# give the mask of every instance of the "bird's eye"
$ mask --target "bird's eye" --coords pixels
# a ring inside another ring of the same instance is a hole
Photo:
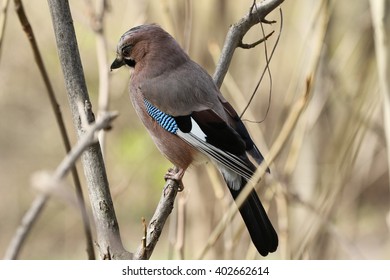
[[[124,57],[130,57],[131,51],[133,46],[131,45],[125,45],[121,50],[123,58]]]

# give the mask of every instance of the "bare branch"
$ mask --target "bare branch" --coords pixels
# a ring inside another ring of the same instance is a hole
[[[265,16],[267,15],[282,3],[285,1],[283,0],[266,0],[258,4],[252,6],[249,13],[245,16],[237,23],[231,26],[226,37],[223,49],[219,60],[213,77],[214,81],[218,87],[220,87],[227,72],[233,56],[235,50],[242,42],[244,36],[248,31],[251,27],[260,22],[265,22]]]
[[[163,229],[166,221],[172,211],[177,193],[179,189],[179,184],[175,181],[171,180],[167,180],[160,200],[153,216],[148,226],[146,240],[146,248],[143,243],[139,247],[134,255],[134,259],[149,259],[151,256],[160,236]]]
[[[260,85],[266,72],[269,74],[269,81],[270,85],[269,90],[269,100],[267,110],[263,119],[265,119],[268,114],[269,109],[270,109],[272,93],[272,76],[270,70],[269,65],[277,46],[282,32],[283,24],[283,16],[282,11],[283,10],[279,9],[280,13],[280,26],[279,33],[276,40],[271,52],[269,56],[268,53],[268,49],[266,43],[264,45],[265,55],[266,61],[266,65],[260,77],[252,94],[243,110],[240,115],[241,119],[251,104]],[[264,29],[262,25],[261,24],[261,28],[264,35]],[[262,122],[262,120],[258,121],[254,121],[257,122]]]
[[[97,141],[96,132],[109,128],[111,126],[111,122],[119,115],[115,112],[108,112],[99,119],[89,127],[87,128],[85,133],[79,140],[77,144],[68,154],[56,170],[54,177],[63,178],[64,176],[74,164],[74,163],[88,147],[96,143]]]
[[[97,232],[97,241],[101,258],[119,259],[124,258],[131,258],[131,254],[124,249],[120,236],[119,229],[111,196],[105,168],[101,150],[99,143],[94,143],[83,153],[82,160],[83,167],[88,187],[88,191]],[[81,117],[78,108],[78,104],[84,104],[89,98],[79,52],[70,9],[68,1],[62,0],[48,0],[51,15],[53,24],[60,61],[64,76],[67,93],[73,119],[73,123],[79,138],[86,132],[81,123]],[[93,114],[85,116],[90,123],[94,121]]]

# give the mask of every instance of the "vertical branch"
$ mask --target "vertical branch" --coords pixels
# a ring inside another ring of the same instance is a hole
[[[79,138],[86,132],[81,121],[84,117],[90,123],[94,121],[94,117],[91,108],[84,108],[85,112],[79,112],[78,106],[85,104],[90,104],[80,57],[70,9],[68,1],[62,0],[48,0],[51,15],[54,29],[59,57],[64,76],[67,93],[73,119],[73,123]],[[88,148],[84,153],[82,157],[82,162],[87,183],[89,195],[95,222],[97,233],[97,240],[101,258],[117,259],[118,258],[130,258],[131,254],[124,250],[120,236],[118,223],[116,218],[102,155],[99,143],[95,143]]]

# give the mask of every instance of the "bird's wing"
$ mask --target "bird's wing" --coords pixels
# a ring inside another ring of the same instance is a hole
[[[166,115],[172,117],[178,128],[177,135],[188,143],[220,164],[249,180],[253,173],[254,167],[247,157],[246,152],[249,152],[259,164],[263,158],[250,137],[249,133],[233,108],[223,97],[210,76],[198,65],[190,60],[174,69],[159,76],[145,81],[139,87],[150,109],[155,107],[159,112],[160,119],[166,119],[160,116]]]
[[[245,143],[246,147],[246,151],[251,155],[256,162],[259,166],[264,159],[262,155],[257,147],[251,138],[251,137],[245,126],[235,110],[234,109],[223,97],[220,93],[219,98],[228,116],[229,122],[230,124],[234,129],[241,137]],[[269,172],[269,169],[266,170]]]
[[[146,99],[144,101],[147,113],[162,127],[168,132],[175,134],[197,150],[206,155],[218,164],[245,178],[246,180],[250,180],[255,168],[246,155],[246,148],[245,143],[239,134],[226,122],[221,118],[211,109],[193,112],[188,115],[182,116],[174,116],[167,114]],[[237,191],[241,186],[238,180],[236,184],[229,185]]]
[[[255,169],[253,165],[246,156],[245,149],[246,151],[245,143],[237,132],[223,120],[212,110],[202,110],[204,111],[194,112],[191,115],[178,118],[175,118],[178,125],[178,136],[195,148],[215,161],[216,163],[225,167],[237,174],[249,180],[253,174]]]

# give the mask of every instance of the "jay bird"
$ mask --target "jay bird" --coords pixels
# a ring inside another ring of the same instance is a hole
[[[248,154],[259,164],[263,161],[263,157],[251,138],[247,130],[234,109],[223,97],[210,75],[200,66],[189,58],[173,37],[156,24],[147,24],[132,28],[122,35],[117,46],[117,55],[111,66],[111,70],[119,68],[126,65],[133,69],[130,80],[129,88],[131,101],[137,114],[150,134],[160,152],[177,167],[178,171],[169,170],[165,177],[175,180],[180,183],[186,169],[192,164],[208,159],[216,165],[223,177],[234,199],[237,197],[256,170],[256,166],[249,160]],[[278,244],[278,236],[266,213],[254,189],[239,210],[248,230],[252,240],[259,253],[264,256],[271,252],[276,251]]]

